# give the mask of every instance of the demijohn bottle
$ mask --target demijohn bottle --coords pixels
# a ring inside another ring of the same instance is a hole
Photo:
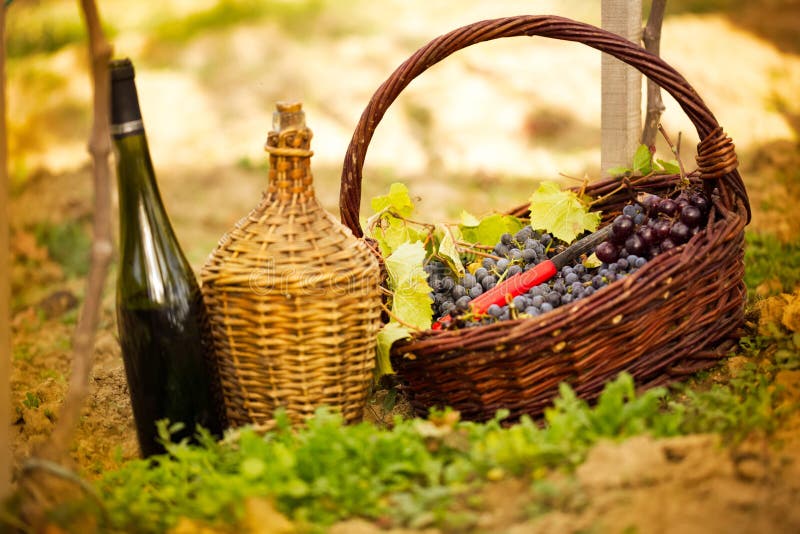
[[[143,457],[164,451],[157,439],[156,421],[167,418],[172,423],[181,422],[185,427],[172,438],[193,437],[197,424],[219,436],[223,424],[211,389],[217,378],[210,352],[211,346],[204,332],[205,314],[201,293],[192,269],[181,250],[163,206],[157,186],[142,121],[134,78],[134,69],[129,59],[111,61],[111,126],[117,162],[120,222],[120,252],[117,286],[117,318],[120,341],[140,447]]]

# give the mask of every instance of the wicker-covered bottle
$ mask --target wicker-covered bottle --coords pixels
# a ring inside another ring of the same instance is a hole
[[[272,426],[276,409],[284,407],[293,423],[300,423],[323,404],[339,410],[348,422],[361,418],[373,367],[376,336],[380,325],[380,268],[370,249],[321,206],[314,193],[310,166],[312,133],[307,127],[300,103],[278,104],[266,145],[270,163],[268,188],[259,205],[222,238],[201,272],[203,294],[208,309],[228,417],[232,425],[252,424]]]

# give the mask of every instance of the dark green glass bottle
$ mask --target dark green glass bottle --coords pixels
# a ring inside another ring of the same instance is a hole
[[[209,338],[204,331],[206,323],[202,297],[194,273],[181,250],[163,206],[157,186],[142,121],[131,61],[124,59],[111,62],[111,126],[117,162],[120,222],[120,253],[117,286],[117,318],[119,335],[140,447],[143,457],[164,451],[157,439],[156,421],[166,418],[184,424],[184,429],[173,436],[175,440],[194,436],[197,424],[218,435],[222,432],[221,408],[212,390],[217,374],[213,368]]]

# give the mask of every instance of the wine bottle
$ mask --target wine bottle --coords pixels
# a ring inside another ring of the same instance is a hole
[[[212,346],[204,331],[205,311],[200,290],[192,269],[180,248],[163,205],[156,182],[138,100],[132,63],[127,59],[111,61],[111,127],[117,163],[120,223],[120,250],[117,285],[117,317],[119,336],[141,453],[144,457],[165,451],[157,436],[156,421],[163,419],[183,424],[183,429],[174,434],[172,439],[193,438],[198,424],[217,436],[222,432],[221,408],[215,406],[213,389],[216,374],[210,352]]]

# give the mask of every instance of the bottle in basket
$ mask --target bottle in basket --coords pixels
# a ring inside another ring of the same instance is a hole
[[[276,409],[284,408],[293,424],[301,422],[324,404],[340,411],[347,422],[360,419],[374,363],[375,340],[380,324],[380,274],[378,262],[367,246],[322,208],[314,193],[310,167],[312,131],[306,127],[304,113],[299,103],[278,104],[266,145],[270,163],[268,187],[259,205],[222,238],[201,272],[204,299],[207,303],[229,422],[235,425],[252,424],[271,426]]]

